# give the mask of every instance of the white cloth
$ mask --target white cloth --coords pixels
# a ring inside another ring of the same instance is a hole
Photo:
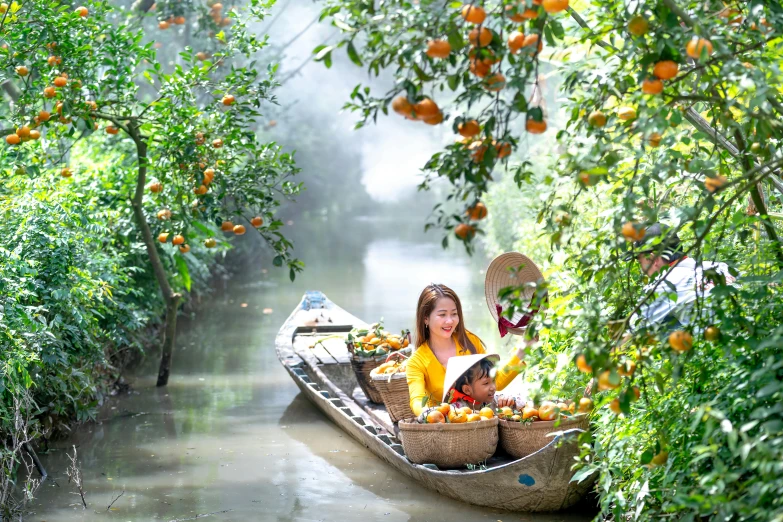
[[[728,267],[725,263],[705,262],[698,263],[693,259],[685,258],[674,266],[671,270],[667,269],[662,270],[666,276],[659,284],[657,280],[645,287],[645,292],[649,292],[655,286],[655,294],[631,319],[631,324],[635,329],[645,323],[650,325],[659,324],[671,319],[676,319],[683,326],[687,326],[692,321],[693,305],[697,298],[707,297],[714,286],[713,282],[704,278],[704,271],[713,270],[725,276],[727,283],[732,283],[735,279],[729,273]]]

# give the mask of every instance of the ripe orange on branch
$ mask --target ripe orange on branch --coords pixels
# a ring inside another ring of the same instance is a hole
[[[461,11],[461,15],[467,22],[477,24],[481,24],[486,18],[486,11],[482,7],[474,5],[469,5],[467,4],[462,7]]]
[[[647,33],[649,27],[649,23],[643,16],[637,15],[632,18],[629,22],[627,26],[629,33],[635,36],[642,36]]]
[[[538,34],[532,34],[525,36],[523,42],[523,48],[529,48],[524,50],[529,54],[533,54],[540,53],[543,48],[543,42]]]
[[[45,97],[48,98],[52,98],[56,96],[56,91],[54,87],[50,86],[49,86],[45,88],[43,92]]]
[[[151,193],[159,193],[162,191],[163,187],[161,183],[159,182],[152,182],[148,187]]]
[[[668,80],[673,78],[677,75],[679,71],[679,67],[677,63],[671,60],[663,60],[656,63],[653,69],[653,74],[658,78],[662,80]]]
[[[426,98],[414,105],[414,110],[417,118],[422,119],[435,117],[440,111],[438,106],[432,99]]]
[[[664,86],[662,81],[658,79],[644,79],[641,86],[642,93],[647,94],[653,95],[660,94],[663,90]]]
[[[87,8],[88,7],[80,6],[75,9],[75,12],[81,17],[87,17],[89,13],[89,12]]]
[[[681,353],[685,352],[691,349],[693,344],[693,339],[690,333],[682,330],[678,330],[669,335],[669,343],[672,348],[673,349],[678,352]]]
[[[232,95],[228,94],[224,96],[222,100],[222,104],[225,106],[229,106],[233,105],[235,101],[235,97]]]
[[[180,235],[176,235],[172,240],[173,245],[179,245],[184,244],[185,240],[184,236]]]
[[[612,383],[611,378],[611,374],[610,370],[606,370],[600,374],[598,378],[598,390],[603,391],[613,389],[619,388],[619,383],[617,384]]]
[[[429,57],[442,59],[448,57],[451,51],[451,46],[448,41],[439,39],[434,40],[430,40],[427,44],[427,49],[426,53]]]
[[[688,56],[695,59],[699,59],[704,51],[708,57],[713,53],[713,46],[711,42],[704,38],[695,37],[689,41],[686,46],[686,52]]]
[[[485,85],[488,91],[497,92],[505,88],[506,83],[506,79],[503,75],[499,73],[495,73],[485,79]]]
[[[487,217],[488,213],[486,206],[483,203],[479,202],[467,210],[466,213],[470,219],[476,221],[481,220]]]
[[[119,128],[110,125],[106,127],[106,132],[111,135],[115,135],[119,133]]]
[[[621,231],[622,234],[627,241],[639,241],[643,239],[645,235],[646,229],[642,226],[637,223],[631,222],[630,221],[623,224]]]
[[[18,135],[14,134],[9,134],[11,135],[7,135],[5,139],[7,144],[12,145],[16,145],[20,143],[21,139]]]
[[[63,77],[59,77],[55,78],[53,82],[56,87],[65,87],[67,84],[67,79]]]
[[[256,216],[251,219],[251,225],[256,228],[257,228],[263,225],[263,220],[260,216]]]
[[[524,45],[525,35],[519,31],[515,31],[510,34],[508,40],[508,46],[512,54],[516,54]]]
[[[14,69],[18,75],[23,77],[28,75],[29,73],[29,69],[25,66],[18,66]]]
[[[711,177],[708,176],[705,180],[705,188],[711,193],[715,192],[726,184],[727,180],[725,176],[720,175],[716,175]]]
[[[234,234],[238,235],[242,235],[245,234],[246,230],[244,226],[242,225],[234,225],[233,230]]]
[[[413,119],[413,115],[414,107],[410,102],[405,96],[399,96],[394,98],[391,105],[393,111],[404,116],[409,119]]]
[[[62,177],[67,178],[71,177],[72,176],[72,172],[70,168],[66,167],[67,168],[63,168],[60,173]]]
[[[590,113],[588,117],[588,122],[591,126],[595,127],[600,128],[605,126],[607,122],[607,116],[601,111],[597,110]]]
[[[576,359],[576,365],[579,371],[583,373],[592,373],[592,368],[587,362],[584,354],[579,354]]]
[[[554,14],[563,11],[567,9],[569,5],[569,0],[543,0],[542,5],[545,11],[550,14]]]
[[[479,28],[475,28],[471,30],[468,36],[469,41],[473,47],[485,47],[489,45],[492,41],[493,35],[492,31],[485,27],[481,27]]]
[[[472,238],[475,234],[475,229],[474,227],[464,223],[460,223],[454,229],[455,233],[460,239],[464,240]]]
[[[475,120],[471,120],[460,123],[458,126],[458,131],[460,135],[467,138],[475,136],[480,133],[480,128],[479,123]]]
[[[204,246],[207,248],[213,248],[215,247],[217,243],[215,239],[213,238],[209,238],[204,241]]]
[[[620,119],[624,121],[629,121],[635,119],[637,116],[636,110],[631,107],[624,106],[619,108],[617,114]]]
[[[532,134],[541,134],[545,132],[547,128],[547,124],[545,120],[540,121],[530,118],[532,119],[527,119],[526,124],[526,131]]]

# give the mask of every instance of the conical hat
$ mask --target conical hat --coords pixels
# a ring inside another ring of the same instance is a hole
[[[449,392],[459,378],[471,367],[483,359],[490,358],[496,363],[500,360],[499,355],[495,354],[488,354],[475,354],[450,357],[447,362],[447,365],[443,388],[444,392],[442,402],[446,401]]]
[[[497,295],[501,289],[511,286],[521,287],[527,283],[536,283],[543,279],[542,273],[532,260],[523,254],[515,252],[507,252],[496,257],[491,263],[486,272],[485,281],[485,293],[489,310],[494,320],[498,322],[498,316],[496,305],[500,303]],[[531,286],[524,290],[522,297],[529,302],[535,296],[535,288]],[[517,324],[523,316],[523,311],[517,311],[509,322]],[[510,333],[520,335],[525,332],[525,327],[521,328],[507,328]]]

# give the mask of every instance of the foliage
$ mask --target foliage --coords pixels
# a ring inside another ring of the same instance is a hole
[[[537,315],[529,330],[543,339],[529,362],[537,364],[527,378],[536,381],[542,395],[581,393],[591,376],[597,406],[592,444],[586,444],[577,476],[582,480],[597,471],[602,517],[758,520],[782,519],[780,445],[783,429],[780,406],[781,368],[774,354],[779,351],[783,254],[779,221],[783,183],[780,178],[783,105],[779,89],[783,8],[778,1],[731,4],[666,0],[628,3],[612,0],[573,4],[566,13],[557,0],[475,2],[487,15],[479,27],[463,20],[461,3],[399,2],[372,5],[351,0],[332,0],[322,13],[344,32],[340,43],[316,51],[322,60],[340,46],[373,74],[391,68],[397,81],[389,92],[378,96],[359,85],[347,106],[361,113],[361,125],[392,109],[404,117],[436,125],[445,120],[467,137],[435,154],[425,166],[423,190],[442,177],[453,189],[436,207],[436,225],[470,243],[486,230],[491,246],[549,248],[547,279],[537,290],[548,292],[548,312]],[[654,222],[668,223],[683,239],[685,254],[698,262],[723,261],[737,280],[732,285],[716,272],[706,274],[711,294],[696,296],[693,321],[684,327],[695,340],[690,350],[676,351],[667,328],[634,320],[636,312],[652,298],[669,266],[648,280],[637,264],[624,261],[633,240]],[[545,121],[549,158],[531,155],[516,164],[505,143],[517,150]],[[544,86],[542,72],[557,71],[567,103],[562,114],[547,114],[557,92]],[[492,203],[488,220],[470,212],[477,200]],[[523,216],[508,218],[513,199],[530,206]],[[538,36],[545,46],[521,45],[517,32]],[[580,357],[589,367],[584,375],[568,362]],[[478,135],[459,124],[476,119]],[[479,44],[482,29],[489,29],[491,38]],[[541,232],[540,240],[518,235]],[[511,219],[514,236],[503,231]],[[512,299],[507,303],[525,308],[526,303]],[[495,172],[509,161],[505,174]],[[622,370],[632,361],[636,371]]]

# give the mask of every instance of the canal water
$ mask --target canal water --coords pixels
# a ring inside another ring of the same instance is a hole
[[[306,290],[321,290],[334,301],[368,322],[382,318],[391,330],[412,327],[418,293],[429,282],[442,282],[454,288],[463,300],[466,324],[497,350],[505,350],[491,322],[483,295],[483,257],[468,258],[458,247],[442,250],[438,234],[423,234],[421,220],[406,222],[374,216],[333,218],[302,216],[286,227],[308,267],[292,284],[284,271],[273,268],[258,245],[233,259],[237,272],[232,278],[218,281],[215,293],[203,301],[197,311],[179,321],[179,335],[170,384],[161,390],[155,387],[156,360],[151,359],[131,376],[132,392],[111,398],[103,408],[98,422],[77,427],[70,438],[55,442],[42,459],[52,477],[40,489],[27,519],[38,521],[95,521],[194,520],[198,517],[217,522],[256,520],[293,521],[502,521],[519,520],[552,521],[588,520],[590,515],[578,512],[549,515],[524,515],[468,505],[431,492],[386,465],[320,414],[303,396],[276,359],[273,342],[278,329]],[[76,445],[88,509],[82,508],[75,488],[66,475],[67,454]]]

